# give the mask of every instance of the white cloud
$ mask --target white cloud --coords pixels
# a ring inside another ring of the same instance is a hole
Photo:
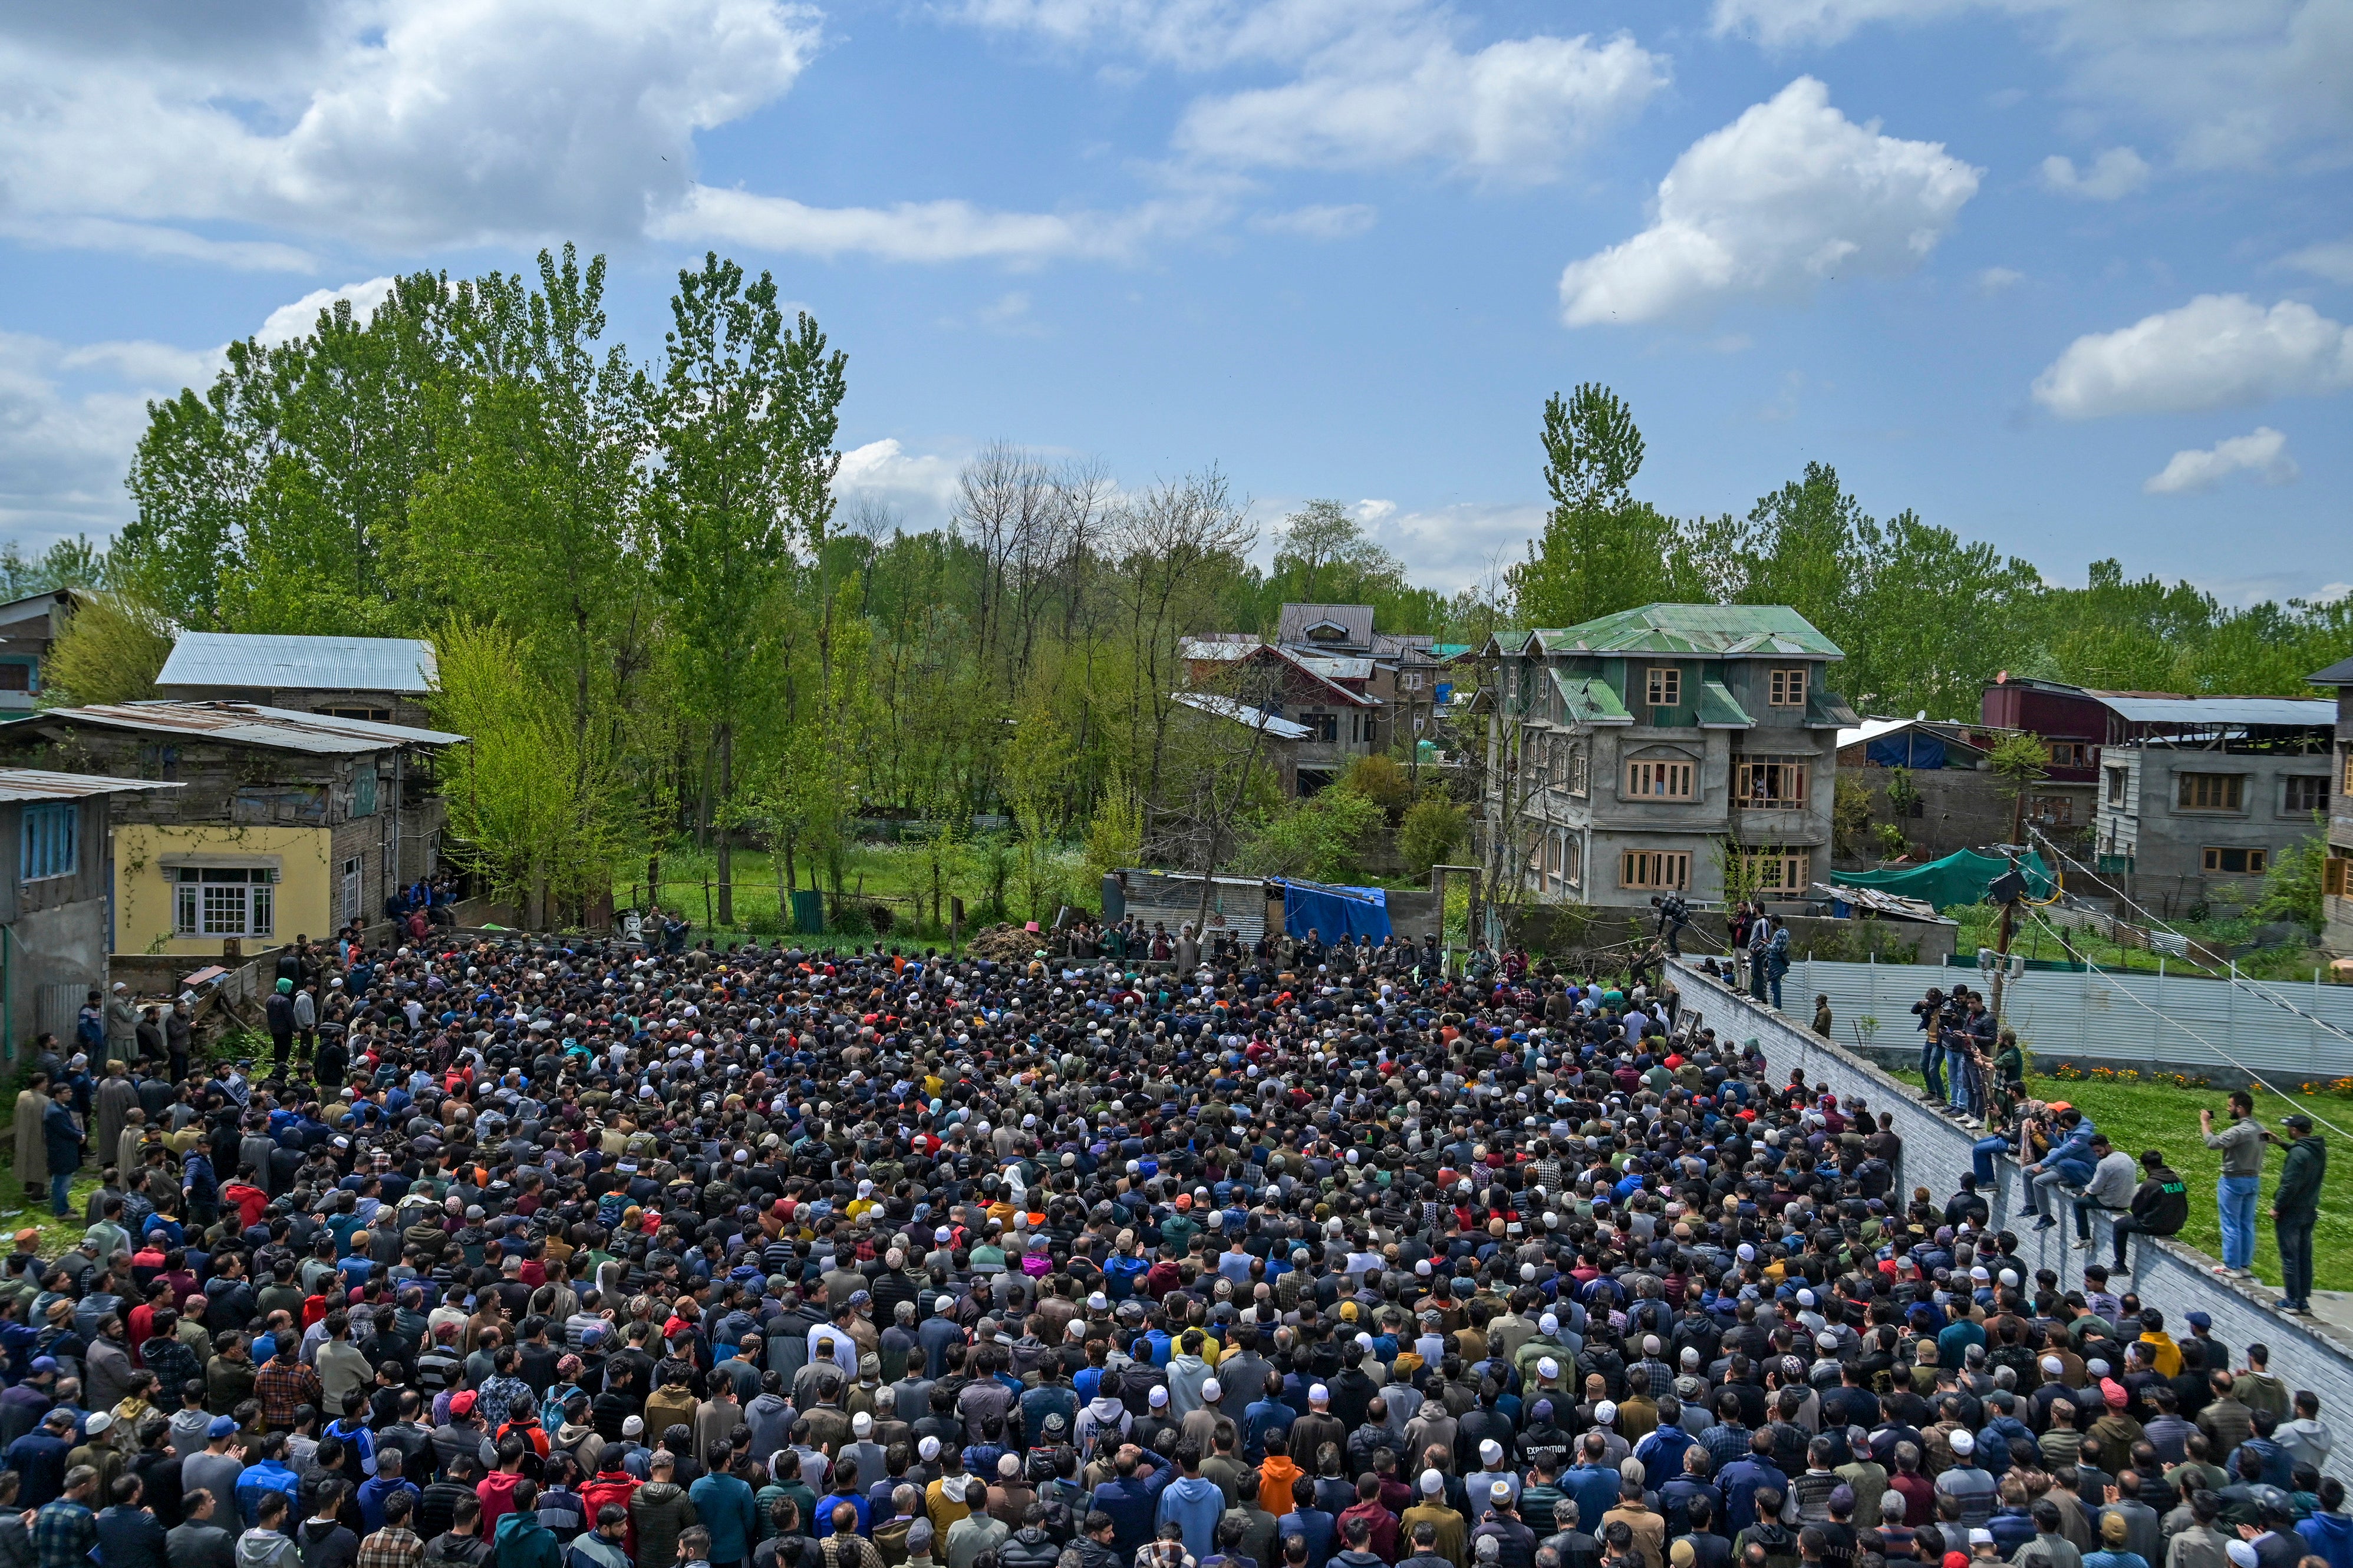
[[[1403,560],[1414,583],[1451,593],[1474,584],[1525,557],[1526,542],[1544,530],[1546,508],[1530,503],[1462,503],[1424,510],[1400,510],[1368,527],[1374,539]]]
[[[1297,81],[1198,100],[1187,110],[1176,138],[1180,150],[1214,163],[1240,167],[1371,168],[1430,161],[1480,176],[1514,180],[1548,178],[1566,157],[1640,109],[1668,80],[1664,61],[1621,35],[1597,46],[1588,36],[1504,40],[1467,54],[1432,28],[1397,37],[1366,35],[1315,58]]]
[[[0,140],[0,174],[16,226],[52,240],[200,254],[235,265],[291,265],[297,252],[224,248],[160,226],[227,221],[386,246],[450,246],[578,234],[593,239],[634,234],[691,188],[695,132],[735,120],[787,90],[819,43],[819,16],[811,7],[769,0],[349,0],[251,27],[251,47],[194,47],[154,8],[100,5],[81,31],[19,12],[0,28],[0,89],[10,103],[8,136]]]
[[[2223,439],[2211,448],[2178,450],[2161,471],[2144,481],[2143,491],[2151,494],[2169,494],[2204,489],[2238,471],[2253,472],[2267,485],[2290,483],[2299,476],[2299,468],[2286,453],[2286,437],[2278,430],[2261,426],[2246,436]]]
[[[1377,220],[1377,210],[1367,204],[1312,205],[1287,211],[1256,215],[1248,220],[1248,226],[1259,232],[1291,235],[1316,240],[1336,240],[1355,237],[1368,231]]]
[[[350,301],[354,321],[364,322],[392,292],[396,279],[386,275],[335,289],[315,290],[271,311],[255,335],[266,346],[276,346],[313,332],[321,314],[340,298]]]
[[[184,384],[174,373],[168,349],[153,344],[104,344],[76,351],[40,337],[0,332],[0,527],[30,552],[55,538],[78,532],[109,533],[125,521],[129,512],[122,484],[128,458],[146,421],[144,404],[149,395],[168,395]],[[90,369],[121,373],[132,384],[91,386],[72,373]],[[69,378],[83,381],[79,387],[63,384]]]
[[[946,525],[958,497],[959,460],[939,454],[910,454],[897,438],[884,438],[844,451],[834,488],[847,508],[864,503],[895,513],[907,528],[918,530]]]
[[[2333,282],[2353,285],[2353,237],[2306,247],[2283,258],[2284,264]]]
[[[1187,156],[1221,167],[1380,167],[1430,161],[1483,179],[1541,180],[1600,132],[1638,109],[1669,79],[1666,61],[1622,36],[1607,40],[1536,35],[1473,45],[1467,20],[1439,0],[965,0],[950,13],[985,29],[1037,38],[1060,48],[1103,48],[1188,73],[1271,64],[1297,73],[1281,85],[1202,96],[1188,106],[1176,135],[1176,147]]]
[[[278,242],[215,240],[175,227],[99,218],[49,216],[36,218],[12,217],[0,220],[0,234],[38,248],[69,248],[100,250],[168,260],[192,260],[221,265],[242,270],[311,271],[317,263],[308,251]]]
[[[680,207],[651,225],[657,238],[727,242],[825,258],[859,254],[892,261],[937,262],[985,259],[1027,265],[1063,258],[1127,260],[1155,234],[1189,230],[1209,220],[1215,208],[1205,197],[1147,203],[1124,213],[1028,213],[992,211],[961,200],[902,203],[888,207],[819,208],[780,196],[697,185]]]
[[[2015,269],[1996,266],[1982,269],[1976,275],[1975,282],[1980,291],[1989,295],[2005,290],[2023,280],[2024,274]]]
[[[2353,6],[2345,0],[1715,0],[1713,17],[1716,32],[1750,37],[1771,50],[1834,44],[1873,24],[1923,25],[1975,12],[2019,18],[2037,43],[2068,68],[2063,93],[2104,113],[2158,126],[2172,138],[2178,161],[2189,168],[2251,167],[2316,142],[2342,152],[2353,136]]]
[[[1361,522],[1367,525],[1378,524],[1396,514],[1398,510],[1395,502],[1385,499],[1369,498],[1358,500],[1350,510],[1354,516]]]
[[[1732,295],[1803,296],[1820,281],[1849,272],[1891,277],[1910,271],[1931,251],[1977,189],[1981,171],[1947,153],[1941,143],[1901,140],[1879,133],[1876,121],[1858,126],[1830,104],[1824,84],[1804,76],[1686,150],[1660,184],[1652,226],[1632,239],[1567,266],[1559,282],[1564,319],[1569,326],[1640,321],[1699,312]]]
[[[2130,147],[2116,147],[2101,153],[2086,169],[2080,172],[2069,157],[2054,154],[2045,159],[2040,168],[2045,186],[2055,192],[2091,200],[2114,201],[2146,187],[2150,176],[2149,165]]]
[[[2353,333],[2300,301],[2282,301],[2267,310],[2243,295],[2201,295],[2181,308],[2151,315],[2118,331],[2078,337],[2033,383],[2034,399],[2064,417],[2078,418],[2124,414],[2191,411],[2256,403],[2278,396],[2325,395],[2353,384]]]

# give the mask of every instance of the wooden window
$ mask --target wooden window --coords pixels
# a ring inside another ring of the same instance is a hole
[[[2209,847],[2202,850],[2202,868],[2208,872],[2233,875],[2262,874],[2267,868],[2267,851],[2262,848]]]
[[[1566,746],[1563,787],[1569,795],[1581,796],[1587,794],[1588,785],[1588,756],[1586,746],[1580,742],[1570,742]]]
[[[2091,747],[2086,742],[2060,741],[2047,743],[2053,767],[2078,768],[2091,765]]]
[[[1775,668],[1770,673],[1768,704],[1778,707],[1802,707],[1806,705],[1809,671],[1804,666],[1791,668]]]
[[[2328,781],[2325,775],[2288,775],[2284,780],[2284,810],[2290,814],[2301,815],[2325,810],[2327,805]]]
[[[29,692],[32,689],[33,667],[29,663],[19,661],[0,662],[0,691]]]
[[[1638,760],[1627,763],[1626,794],[1642,799],[1689,800],[1693,798],[1694,767],[1691,762],[1666,760],[1645,761]]]
[[[1680,707],[1682,670],[1672,667],[1649,667],[1645,673],[1645,700],[1650,707]]]
[[[2353,799],[2353,750],[2348,750],[2345,757],[2342,782],[2339,794],[2349,799]]]
[[[25,805],[22,812],[20,855],[20,881],[27,882],[72,875],[78,868],[79,805],[74,801]]]
[[[174,932],[181,937],[273,936],[276,872],[274,868],[180,867],[167,872],[174,886]]]
[[[1327,712],[1303,714],[1299,721],[1309,729],[1311,741],[1331,743],[1336,742],[1338,734],[1338,715]]]
[[[1561,879],[1569,886],[1578,886],[1581,882],[1581,839],[1574,831],[1561,835]]]
[[[1807,798],[1808,764],[1806,759],[1791,756],[1737,756],[1734,757],[1732,804],[1736,808],[1781,810],[1803,808]]]
[[[2105,769],[2106,804],[2112,806],[2121,807],[2126,805],[2128,769],[2112,766]]]
[[[1417,691],[1420,689],[1422,685],[1422,674],[1418,671],[1405,671],[1400,674],[1399,683],[1402,689]]]
[[[2244,774],[2234,773],[2185,773],[2178,775],[2178,809],[2188,811],[2239,811],[2242,808]]]
[[[2326,896],[2353,897],[2353,858],[2338,856],[2330,856],[2323,861],[2323,891]]]
[[[1810,855],[1809,851],[1774,852],[1742,856],[1743,866],[1748,877],[1761,892],[1793,892],[1805,889],[1810,882]]]
[[[2073,796],[2043,795],[2029,796],[2025,812],[2030,821],[2043,827],[2069,827],[2073,826]]]
[[[1688,852],[1635,851],[1623,852],[1621,859],[1621,887],[1629,889],[1683,889],[1688,888],[1691,856]]]

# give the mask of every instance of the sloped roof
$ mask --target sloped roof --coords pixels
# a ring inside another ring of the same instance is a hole
[[[32,769],[0,768],[0,803],[33,803],[63,800],[113,794],[184,788],[181,784],[72,773]]]
[[[1727,657],[1783,655],[1843,658],[1843,652],[1793,608],[1783,605],[1695,605],[1651,604],[1561,629],[1538,629],[1528,634],[1547,652],[1636,653]]]
[[[2100,700],[2118,716],[2130,722],[2177,724],[2270,725],[2280,726],[2334,725],[2337,705],[2334,700],[2269,697],[2148,697],[2100,694]]]
[[[1375,608],[1368,605],[1305,604],[1284,604],[1279,610],[1277,641],[1287,644],[1314,642],[1307,635],[1309,628],[1327,623],[1342,628],[1344,635],[1335,645],[1368,649],[1373,638]]]
[[[1851,726],[1859,722],[1858,715],[1841,695],[1817,688],[1809,692],[1805,723],[1808,728],[1818,729]]]
[[[1194,710],[1261,729],[1272,738],[1289,741],[1305,740],[1311,732],[1307,726],[1270,713],[1263,710],[1219,694],[1194,692],[1172,693],[1173,700]]]
[[[2333,686],[2339,687],[2353,686],[2353,657],[2349,657],[2306,678],[2308,683],[2316,686]]]
[[[1610,724],[1632,724],[1632,718],[1608,682],[1598,678],[1573,676],[1556,669],[1549,672],[1563,702],[1565,717],[1569,723]]]
[[[159,688],[280,687],[422,694],[430,690],[438,670],[431,644],[418,639],[191,632],[182,633],[156,679]]]
[[[25,726],[82,725],[180,736],[317,754],[356,754],[411,745],[435,747],[463,743],[467,738],[454,733],[228,701],[152,701],[48,710],[17,721]]]
[[[1721,682],[1708,680],[1701,683],[1696,706],[1697,724],[1702,728],[1753,728],[1756,721]]]

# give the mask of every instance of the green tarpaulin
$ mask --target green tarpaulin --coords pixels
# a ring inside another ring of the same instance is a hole
[[[1926,901],[1938,910],[1984,901],[1989,885],[2009,868],[2005,858],[1963,850],[1923,866],[1862,872],[1832,871],[1832,883],[1870,889]],[[2031,852],[2020,862],[2031,897],[2047,898],[2055,885],[2049,869],[2039,855]]]

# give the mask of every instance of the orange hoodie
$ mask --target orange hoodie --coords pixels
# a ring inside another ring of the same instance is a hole
[[[1287,1456],[1271,1456],[1261,1463],[1259,1471],[1259,1486],[1260,1506],[1278,1517],[1292,1510],[1293,1503],[1293,1483],[1305,1473]],[[1267,1500],[1271,1497],[1280,1502],[1281,1508],[1270,1506]]]

